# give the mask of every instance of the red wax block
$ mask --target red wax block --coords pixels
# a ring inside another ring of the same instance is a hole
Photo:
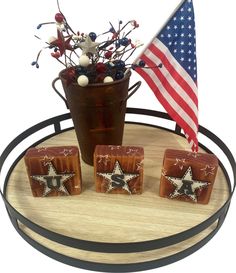
[[[59,196],[76,195],[81,193],[82,186],[81,181],[81,169],[80,164],[79,151],[77,147],[73,146],[63,146],[59,147],[50,147],[30,148],[26,153],[24,158],[28,176],[33,196],[38,197]]]
[[[194,153],[182,150],[178,150],[166,149],[163,162],[163,167],[160,182],[160,196],[183,201],[187,201],[195,203],[206,204],[209,202],[210,198],[217,172],[218,166],[218,160],[216,156],[212,154]]]
[[[94,154],[94,160],[95,182],[97,192],[106,193],[112,193],[135,194],[141,194],[143,189],[143,171],[144,151],[142,147],[125,146],[103,145],[97,145]]]

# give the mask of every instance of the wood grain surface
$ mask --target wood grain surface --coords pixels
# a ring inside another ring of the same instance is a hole
[[[159,184],[164,152],[166,148],[181,149],[189,149],[185,139],[167,131],[146,126],[126,124],[123,145],[143,146],[145,151],[144,168],[144,184],[143,195],[126,195],[98,193],[95,190],[93,167],[81,162],[82,172],[83,190],[81,194],[76,196],[34,198],[31,193],[30,187],[25,168],[24,161],[20,160],[11,174],[7,188],[7,199],[21,214],[37,224],[50,230],[70,237],[94,241],[119,243],[136,242],[161,238],[179,233],[199,224],[211,216],[224,204],[228,197],[228,187],[222,170],[219,168],[210,201],[208,205],[193,204],[159,197]],[[21,228],[34,239],[47,247],[65,255],[84,260],[112,263],[128,263],[146,261],[168,256],[187,248],[202,239],[215,227],[216,222],[211,227],[192,238],[176,245],[153,251],[125,254],[109,254],[84,251],[58,244],[42,237],[20,224]],[[38,146],[43,147],[65,145],[78,145],[74,130],[70,130],[47,140]]]

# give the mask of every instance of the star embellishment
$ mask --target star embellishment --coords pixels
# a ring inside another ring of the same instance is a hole
[[[162,176],[166,176],[167,172],[167,171],[163,166],[161,174]]]
[[[111,161],[109,155],[100,155],[99,157],[98,164],[99,164],[103,163],[106,167],[109,161],[110,162]]]
[[[127,152],[125,152],[129,155],[136,154],[138,151],[138,149],[129,148]]]
[[[47,147],[41,147],[37,149],[37,151],[38,153],[43,151],[47,151]]]
[[[70,179],[76,174],[72,173],[66,173],[58,174],[55,168],[52,163],[53,162],[49,162],[48,165],[48,169],[47,174],[43,175],[32,175],[31,178],[37,181],[44,185],[44,188],[43,197],[47,196],[48,194],[54,190],[64,193],[65,195],[69,195],[69,194],[65,186],[64,185],[65,182]]]
[[[208,182],[198,181],[193,179],[192,170],[191,165],[187,170],[182,178],[180,178],[165,176],[171,184],[175,186],[176,187],[174,191],[174,192],[169,195],[170,198],[173,199],[177,197],[185,195],[186,196],[192,200],[192,201],[197,202],[197,198],[196,191],[200,189],[205,188],[207,187],[209,183]]]
[[[136,168],[137,166],[136,170],[139,171],[143,169],[144,164],[144,160],[140,160],[142,161],[136,163]]]
[[[43,158],[39,160],[43,163],[44,167],[45,166],[49,165],[54,158],[55,157],[50,157],[47,155],[46,155],[42,157]]]
[[[202,156],[200,154],[193,152],[189,152],[187,155],[190,157],[196,158]]]
[[[205,168],[200,169],[200,170],[205,172],[205,176],[212,175],[216,174],[215,173],[215,167],[209,166],[211,165],[206,165]]]
[[[73,150],[71,149],[65,149],[59,153],[62,154],[65,156],[65,157],[71,155]]]
[[[52,45],[56,47],[58,47],[59,51],[61,56],[63,56],[66,50],[71,50],[73,49],[70,43],[72,38],[73,37],[69,37],[66,41],[65,38],[60,30],[57,31],[58,38],[50,43],[50,45]]]
[[[100,43],[93,42],[89,36],[88,35],[85,39],[85,41],[80,43],[79,46],[82,50],[82,54],[88,54],[86,53],[96,54],[97,52],[97,48],[99,44]]]
[[[116,150],[120,150],[121,148],[121,146],[114,146],[110,145],[107,147],[109,147],[111,151]]]
[[[183,170],[184,167],[186,162],[185,163],[185,159],[180,159],[176,158],[176,161],[174,165],[179,167],[181,171],[182,170]]]
[[[126,191],[130,194],[132,194],[129,187],[128,182],[135,178],[139,176],[139,174],[136,174],[124,173],[121,168],[119,161],[116,161],[112,172],[110,173],[97,173],[97,175],[102,177],[105,178],[106,181],[108,181],[107,193],[108,193],[114,189],[122,189]]]

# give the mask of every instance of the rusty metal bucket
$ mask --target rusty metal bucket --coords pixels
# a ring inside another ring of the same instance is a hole
[[[60,72],[58,77],[52,83],[53,88],[56,92],[64,101],[71,114],[80,148],[82,158],[84,162],[90,165],[93,165],[93,154],[96,145],[121,145],[122,143],[127,100],[137,91],[141,84],[140,81],[129,88],[129,83],[131,72],[128,72],[124,78],[110,83],[106,83],[90,84],[85,87],[81,87],[76,83],[69,83],[66,79],[66,69]],[[66,99],[62,96],[55,86],[55,84],[60,78],[65,94]]]

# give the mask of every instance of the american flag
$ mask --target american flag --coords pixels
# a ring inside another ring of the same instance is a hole
[[[195,27],[194,12],[192,0],[185,0],[180,6],[165,26],[155,37],[134,63],[138,64],[142,61],[146,62],[146,67],[137,66],[134,70],[138,73],[145,79],[157,98],[174,121],[182,128],[193,151],[198,151],[198,141],[197,137],[198,129],[198,106],[197,83],[196,39],[195,34]],[[157,68],[161,62],[163,68]]]

